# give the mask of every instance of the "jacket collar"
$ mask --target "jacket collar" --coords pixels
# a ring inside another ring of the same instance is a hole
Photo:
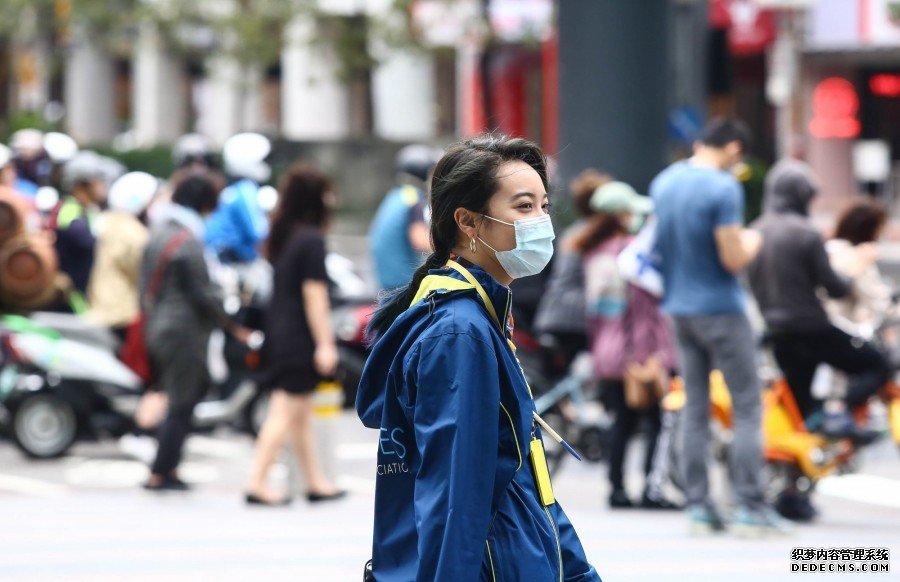
[[[493,307],[508,335],[511,335],[513,324],[510,316],[511,302],[511,292],[509,288],[499,283],[482,268],[460,257],[451,258],[467,270],[483,288],[491,302]],[[445,267],[443,268],[430,270],[429,274],[449,276],[461,280],[465,280],[463,276],[453,269]]]

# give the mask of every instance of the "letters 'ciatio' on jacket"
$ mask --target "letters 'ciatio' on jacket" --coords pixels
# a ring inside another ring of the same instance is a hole
[[[400,316],[375,345],[362,376],[355,408],[366,427],[380,430],[377,463],[373,564],[376,581],[506,580],[511,581],[600,581],[598,574],[589,563],[571,523],[557,502],[545,507],[540,500],[528,456],[532,435],[541,436],[532,423],[533,401],[514,353],[506,338],[511,292],[478,267],[470,266],[471,275],[480,283],[501,321],[495,323],[473,285],[436,286]],[[441,269],[430,273],[464,281],[457,271]]]

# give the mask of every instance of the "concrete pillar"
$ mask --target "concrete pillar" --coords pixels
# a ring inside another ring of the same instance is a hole
[[[474,43],[465,42],[457,49],[457,133],[464,137],[472,136],[484,131],[483,107],[481,103],[479,72],[479,49]]]
[[[668,161],[667,125],[669,96],[668,70],[669,64],[669,0],[644,0],[640,2],[613,0],[594,0],[590,2],[559,2],[560,82],[560,167],[563,184],[586,167],[600,166],[642,192]]]
[[[408,51],[380,51],[381,63],[373,73],[374,129],[377,136],[385,139],[399,141],[426,141],[434,137],[435,129],[435,117],[434,113],[435,93],[434,63],[429,55]]]
[[[38,22],[39,15],[36,9],[26,9],[23,13],[13,38],[12,49],[13,59],[12,63],[16,81],[12,85],[14,91],[13,108],[24,111],[40,111],[49,103],[50,92],[51,50],[47,37],[42,34]]]
[[[186,131],[187,98],[183,65],[165,50],[155,25],[148,23],[141,25],[138,41],[136,44],[133,62],[133,80],[132,103],[135,140],[138,147],[148,147],[163,143],[171,143]]]
[[[65,72],[65,99],[67,132],[77,141],[82,144],[95,144],[109,142],[117,132],[115,113],[115,72],[113,60],[83,29],[73,33],[73,42],[66,59]]]
[[[286,47],[282,54],[282,133],[285,138],[293,140],[338,140],[346,137],[349,132],[348,99],[347,90],[337,76],[335,57],[323,46],[310,44],[314,31],[314,22],[298,18],[286,28]]]

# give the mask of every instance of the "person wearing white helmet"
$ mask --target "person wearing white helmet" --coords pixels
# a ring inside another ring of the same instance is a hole
[[[117,179],[110,188],[108,199],[108,209],[100,214],[97,220],[95,256],[88,287],[89,319],[112,330],[124,340],[126,330],[139,314],[139,292],[138,287],[142,256],[149,238],[149,233],[143,219],[147,208],[159,187],[159,181],[151,175],[143,172],[130,172]]]
[[[231,137],[224,143],[222,154],[224,169],[231,181],[230,185],[223,191],[216,211],[206,220],[206,243],[224,263],[250,263],[259,257],[259,246],[268,235],[269,227],[267,216],[258,203],[258,192],[261,184],[269,179],[271,172],[269,167],[264,161],[271,151],[271,145],[268,139],[257,133],[242,133]]]
[[[40,186],[46,185],[52,169],[52,165],[43,145],[44,134],[40,130],[28,128],[19,130],[12,134],[10,142],[17,174],[14,189],[29,198],[33,198]]]
[[[422,263],[424,254],[432,251],[429,235],[428,203],[426,187],[429,176],[442,152],[421,144],[412,144],[401,149],[394,160],[397,174],[397,185],[388,192],[378,209],[370,228],[369,236],[376,276],[381,290],[390,290],[407,284],[416,268]]]
[[[69,195],[63,199],[52,214],[49,227],[56,232],[56,247],[60,269],[70,277],[76,289],[82,293],[86,292],[94,259],[95,241],[94,228],[96,219],[106,198],[107,192],[108,163],[99,155],[90,151],[80,151],[64,165],[62,175],[62,187]]]

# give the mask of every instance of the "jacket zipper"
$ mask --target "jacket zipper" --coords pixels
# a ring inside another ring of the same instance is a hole
[[[547,517],[553,531],[556,543],[558,560],[559,578],[560,582],[563,582],[563,569],[561,553],[561,546],[558,531],[552,517],[551,513],[547,507],[542,507]]]

